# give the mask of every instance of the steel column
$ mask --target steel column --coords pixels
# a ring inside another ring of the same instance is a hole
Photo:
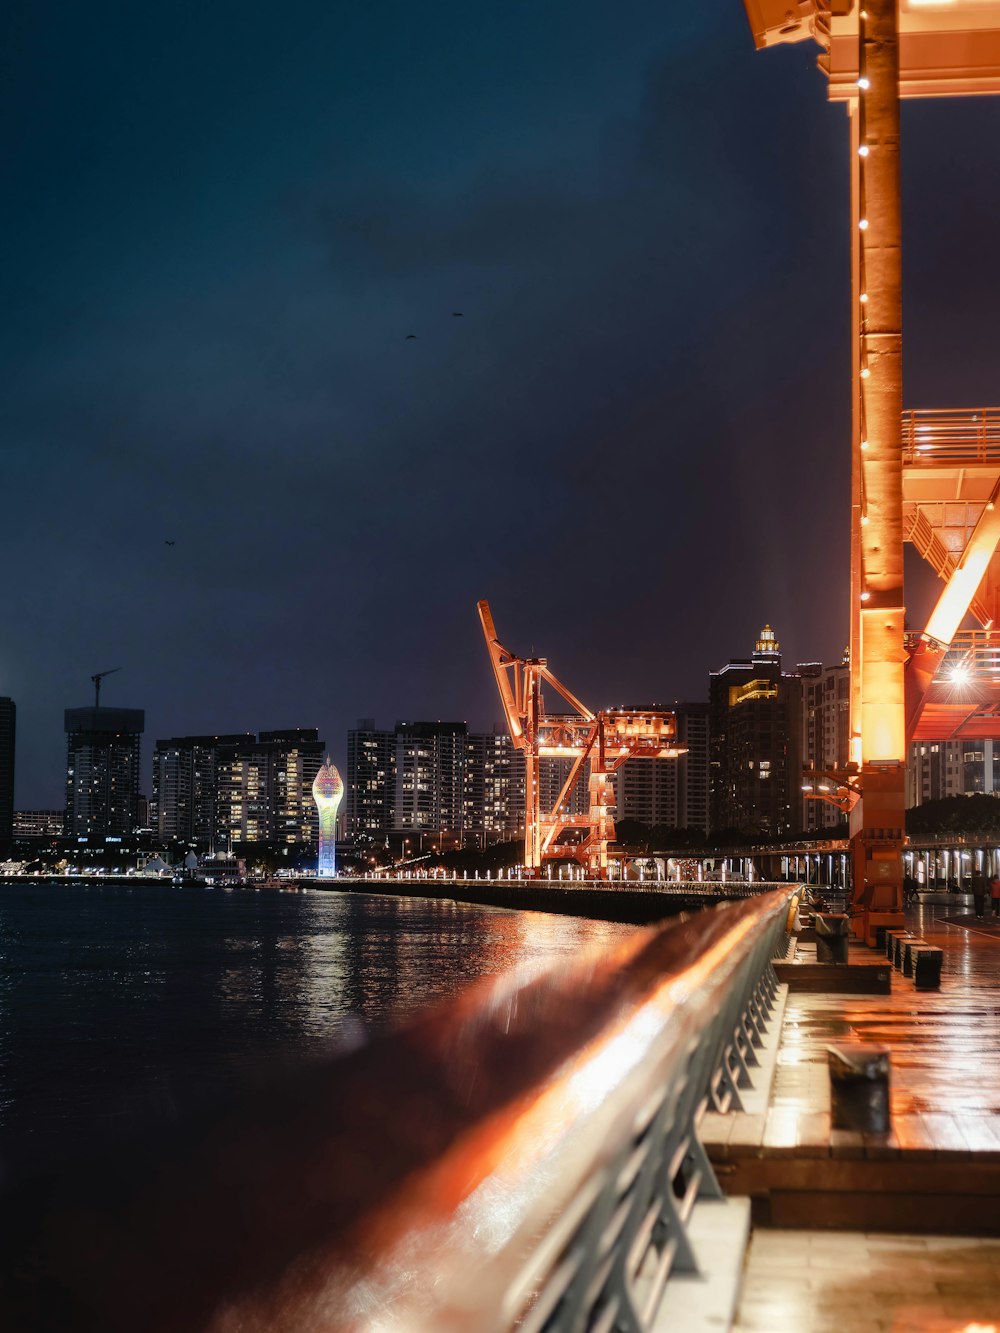
[[[896,0],[868,0],[859,15],[859,72],[857,106],[852,116],[855,181],[853,193],[852,297],[856,336],[853,468],[857,521],[852,549],[852,591],[858,597],[851,623],[857,640],[851,664],[854,738],[859,738],[862,798],[850,814],[854,872],[852,912],[854,932],[874,944],[876,927],[902,924],[902,851],[904,831],[906,735],[905,722],[902,497],[902,375],[899,147],[899,62]]]

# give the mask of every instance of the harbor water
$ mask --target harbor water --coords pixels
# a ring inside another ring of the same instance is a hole
[[[410,898],[311,890],[307,892],[17,880],[0,884],[0,1172],[6,1175],[44,1167],[148,1115],[167,1117],[196,1098],[228,1091],[289,1057],[321,1055],[360,1040],[469,984],[511,966],[566,958],[587,944],[611,943],[634,928],[597,921]]]

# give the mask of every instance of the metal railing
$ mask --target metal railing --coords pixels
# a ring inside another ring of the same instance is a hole
[[[1000,462],[1000,407],[974,409],[924,409],[904,411],[902,415],[903,462],[910,465],[947,463]]]
[[[771,959],[786,951],[791,886],[719,907],[541,971],[512,970],[379,1040],[330,1061],[287,1072],[199,1130],[149,1138],[145,1162],[123,1149],[76,1180],[6,1191],[7,1232],[0,1256],[0,1324],[5,1328],[200,1330],[282,1333],[311,1329],[424,1333],[563,1333],[649,1330],[670,1275],[704,1270],[687,1228],[696,1201],[722,1195],[695,1129],[703,1109],[739,1109],[777,988]]]
[[[958,702],[967,696],[962,693],[980,685],[996,686],[1000,679],[1000,631],[991,629],[958,630],[948,646],[935,675],[934,684],[937,688],[947,687]],[[923,636],[909,633],[905,641],[907,649],[913,652],[921,646]]]
[[[378,892],[379,884],[396,888],[413,886],[412,893],[420,895],[433,890],[509,887],[513,889],[564,891],[568,893],[595,891],[611,894],[625,892],[724,894],[728,897],[755,896],[776,887],[787,887],[784,883],[756,879],[751,881],[729,873],[726,878],[681,879],[651,876],[633,879],[616,878],[604,880],[592,879],[527,878],[518,874],[436,874],[432,872],[369,874],[355,876],[343,875],[328,883],[330,887],[356,885],[369,892]]]

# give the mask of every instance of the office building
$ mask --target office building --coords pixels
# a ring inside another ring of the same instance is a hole
[[[9,843],[14,831],[14,788],[15,766],[16,723],[16,706],[13,700],[8,697],[0,697],[0,847]]]
[[[780,646],[770,626],[765,626],[750,658],[733,660],[709,677],[710,828],[713,833],[730,832],[767,838],[797,832],[801,817],[801,679],[796,675],[785,675],[781,668]]]
[[[141,739],[144,726],[144,711],[139,709],[85,707],[65,710],[65,728],[67,737],[66,804],[65,834],[78,838],[127,837],[137,828]]]

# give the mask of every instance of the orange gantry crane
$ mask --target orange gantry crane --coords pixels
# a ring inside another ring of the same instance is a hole
[[[482,600],[477,607],[513,744],[525,754],[525,867],[529,876],[539,876],[545,862],[574,861],[585,866],[591,878],[607,878],[609,844],[615,840],[613,774],[630,758],[677,758],[686,751],[676,745],[676,718],[672,712],[660,710],[591,710],[567,689],[549,669],[545,657],[522,658],[506,649],[497,637],[488,601]],[[540,760],[571,760],[568,773],[552,808],[544,813],[541,802]],[[569,813],[570,798],[589,765],[587,813]],[[546,713],[542,691],[543,682],[553,688],[573,712]]]
[[[899,166],[901,99],[1000,94],[1000,0],[743,0],[757,47],[814,41],[830,99],[846,106],[850,131],[852,371],[851,644],[850,757],[846,769],[828,774],[836,803],[849,814],[854,870],[851,908],[854,933],[874,944],[880,929],[903,925],[902,854],[905,838],[905,768],[909,743],[998,736],[1000,724],[1000,418],[997,409],[902,411],[901,199]],[[905,632],[904,543],[911,542],[945,584],[923,631]]]

